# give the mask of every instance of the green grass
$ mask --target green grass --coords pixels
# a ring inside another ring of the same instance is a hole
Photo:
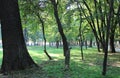
[[[1,47],[0,48],[0,66],[2,63],[2,59],[3,55]]]
[[[46,55],[44,54],[43,49],[42,47],[28,47],[30,55],[31,55],[34,60],[40,67],[38,68],[33,68],[20,71],[17,71],[7,76],[7,78],[120,78],[120,53],[117,53],[113,54],[109,53],[108,60],[107,74],[106,76],[102,76],[101,73],[102,69],[103,53],[99,53],[98,54],[97,49],[93,48],[84,49],[84,61],[81,60],[80,50],[79,47],[73,47],[71,51],[71,55],[70,70],[68,71],[64,71],[64,61],[63,52],[62,48],[57,49],[54,47],[48,47],[47,50],[50,55],[51,55],[54,60],[53,61],[49,61]],[[2,52],[0,52],[0,62],[2,58]],[[2,76],[0,76],[0,78],[2,78]]]

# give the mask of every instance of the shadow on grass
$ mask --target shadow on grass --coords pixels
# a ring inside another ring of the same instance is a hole
[[[120,78],[120,68],[115,66],[110,65],[117,62],[120,62],[119,58],[119,54],[111,55],[110,53],[108,59],[108,63],[112,63],[107,67],[107,74],[106,76],[102,76],[101,74],[102,70],[103,54],[104,53],[98,53],[96,49],[92,49],[84,50],[84,61],[81,61],[81,57],[79,48],[77,49],[72,49],[71,51],[71,55],[70,70],[68,71],[64,71],[64,58],[62,54],[62,50],[60,49],[54,49],[49,48],[48,51],[49,51],[51,56],[52,56],[54,60],[50,61],[48,61],[48,60],[44,53],[41,53],[38,48],[39,47],[35,47],[33,51],[33,48],[29,49],[32,51],[30,53],[35,62],[41,67],[37,68],[33,68],[20,71],[13,72],[7,76],[6,77],[0,76],[0,78]]]
[[[75,62],[74,60],[71,60],[70,66],[70,70],[68,71],[64,71],[64,63],[63,59],[60,59],[56,61],[52,60],[54,61],[42,61],[39,68],[32,68],[20,71],[18,71],[14,72],[10,74],[5,78],[120,78],[119,72],[120,70],[120,68],[114,67],[108,67],[108,71],[106,76],[102,76],[101,73],[101,67],[99,66],[94,66],[84,63],[84,61]],[[0,78],[2,78],[2,76],[0,76]]]
[[[68,71],[64,71],[64,67],[63,69],[64,65],[64,61],[62,60],[58,60],[60,61],[55,61],[47,62],[47,64],[45,64],[45,68],[43,68],[45,72],[47,72],[48,77],[51,78],[119,78],[120,76],[119,77],[120,72],[119,74],[120,68],[113,67],[109,67],[108,70],[108,72],[106,76],[102,76],[101,73],[101,67],[99,66],[93,66],[85,63],[81,61],[80,62],[76,62],[72,60],[71,63],[70,70]]]

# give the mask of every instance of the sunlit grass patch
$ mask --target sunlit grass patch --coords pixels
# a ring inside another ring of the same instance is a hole
[[[85,49],[85,48],[83,49],[84,55],[84,59],[82,62],[81,57],[80,47],[72,47],[71,52],[70,70],[68,71],[64,71],[64,60],[63,51],[62,47],[58,48],[58,49],[54,47],[47,47],[47,51],[49,54],[53,59],[54,60],[50,61],[43,51],[43,47],[37,46],[28,47],[29,52],[34,61],[41,67],[39,68],[28,69],[26,70],[16,72],[18,73],[13,73],[14,78],[46,78],[120,78],[120,60],[120,53],[117,53],[113,54],[109,53],[108,59],[107,74],[106,76],[102,76],[102,69],[103,57],[104,53],[98,53],[96,48],[91,48]],[[2,58],[2,53],[1,51],[0,57]],[[10,76],[11,78],[11,75]],[[1,75],[0,77],[1,78]]]
[[[3,53],[4,52],[0,51],[0,64],[2,64]]]
[[[47,56],[46,55],[43,50],[45,48],[38,46],[34,46],[36,47],[28,47],[29,52],[35,62],[40,63],[42,62],[40,61],[45,61],[49,60]],[[62,52],[63,53],[62,51],[64,51],[60,48],[57,49],[57,48],[50,47],[52,48],[48,47],[47,50],[48,54],[54,59],[52,60],[57,60],[64,59]]]

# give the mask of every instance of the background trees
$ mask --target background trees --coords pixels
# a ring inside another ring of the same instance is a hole
[[[114,33],[114,31],[116,28],[117,22],[115,18],[114,20],[114,16],[117,16],[115,15],[114,15],[114,11],[115,1],[111,0],[102,2],[100,1],[94,0],[93,5],[88,5],[89,1],[87,4],[87,1],[83,0],[83,4],[86,6],[88,13],[89,18],[87,18],[87,13],[86,15],[84,10],[83,9],[84,15],[87,19],[88,23],[90,24],[91,28],[92,29],[95,36],[99,41],[103,47],[102,47],[104,54],[105,52],[104,57],[103,66],[103,70],[102,74],[105,75],[106,73],[107,62],[108,50],[108,46],[109,40],[110,38],[110,42],[112,49],[111,47],[112,51],[116,52],[113,50],[115,50],[114,47],[114,40],[112,42],[111,44],[111,41],[113,39],[114,39],[114,35],[113,37],[112,34],[112,33]],[[119,6],[115,9],[118,9],[117,12],[118,13],[119,13]],[[115,20],[116,22],[114,25]],[[112,37],[112,39],[111,39],[111,35]]]
[[[46,36],[47,40],[56,42],[57,47],[58,47],[59,41],[63,40],[64,53],[64,55],[66,51],[69,51],[68,47],[68,43],[67,43],[68,41],[71,46],[74,42],[78,43],[77,39],[80,39],[80,45],[82,45],[86,44],[86,49],[88,45],[87,41],[88,43],[89,41],[89,45],[91,48],[93,43],[96,39],[97,48],[98,46],[98,50],[100,53],[100,49],[101,47],[104,53],[105,53],[104,57],[103,68],[103,75],[107,74],[106,73],[107,60],[108,48],[109,44],[110,46],[110,48],[113,53],[115,52],[114,42],[115,32],[119,24],[118,19],[119,19],[120,5],[118,0],[114,1],[110,0],[104,1],[91,0],[93,1],[85,0],[72,0],[64,1],[66,0],[60,1],[62,0],[58,1],[53,0],[49,1],[45,0],[47,1],[41,1],[39,2],[40,6],[44,8],[46,6],[47,6],[45,10],[41,9],[41,14],[43,13],[42,10],[46,12],[43,12],[48,14],[48,16],[43,18],[47,18],[45,22],[47,22],[47,29],[50,29],[46,31]],[[32,3],[37,5],[35,6],[29,7],[29,9],[34,8],[34,9],[38,8],[38,2],[36,1]],[[56,22],[58,26],[58,30],[57,29],[56,25],[54,21],[56,21]],[[37,10],[33,10],[30,12],[38,12]],[[58,31],[60,32],[60,35],[58,35]],[[68,53],[68,59],[69,57],[69,52]],[[52,2],[53,8],[51,5]],[[49,34],[49,33],[51,33],[50,37]],[[51,28],[55,28],[54,30]],[[61,39],[60,37],[61,34]],[[28,0],[30,1],[32,0]],[[53,14],[54,12],[54,16]],[[55,15],[55,19],[54,17]],[[48,12],[50,13],[47,13]],[[95,37],[95,40],[94,39]],[[81,47],[82,49],[82,46]]]
[[[95,47],[97,46],[99,51],[103,50],[104,54],[103,69],[103,75],[107,74],[106,73],[107,61],[108,52],[109,52],[108,48],[110,45],[111,52],[115,53],[115,47],[114,42],[116,39],[116,37],[119,41],[119,28],[120,22],[119,24],[120,12],[120,4],[119,0],[106,0],[102,1],[98,0],[91,0],[93,1],[87,0],[58,0],[34,0],[36,1],[30,0],[23,0],[19,1],[20,8],[20,12],[22,20],[23,28],[23,32],[22,34],[22,31],[20,18],[18,10],[18,8],[14,8],[19,6],[13,1],[8,1],[8,3],[5,1],[1,0],[1,5],[0,10],[3,12],[0,12],[0,17],[2,25],[3,43],[3,48],[6,53],[7,53],[6,49],[14,53],[13,48],[11,45],[16,46],[15,51],[19,50],[17,51],[19,52],[14,55],[16,59],[22,52],[26,52],[26,56],[22,58],[24,58],[29,56],[29,59],[31,59],[32,63],[29,64],[34,64],[27,51],[25,44],[26,41],[26,44],[30,41],[34,42],[35,45],[40,45],[44,43],[44,52],[47,53],[46,48],[47,45],[48,47],[48,42],[52,47],[53,45],[59,48],[59,46],[63,46],[63,48],[65,59],[65,68],[67,69],[69,68],[70,60],[70,50],[69,46],[76,46],[80,45],[81,49],[81,54],[83,57],[83,49],[88,47],[94,47],[91,45],[96,44]],[[10,37],[6,39],[7,35],[11,35],[5,33],[11,33],[15,34]],[[25,41],[23,38],[23,34],[24,33],[24,35]],[[5,45],[9,46],[11,47],[5,47]],[[7,7],[10,6],[12,7]],[[8,9],[11,8],[10,10]]]

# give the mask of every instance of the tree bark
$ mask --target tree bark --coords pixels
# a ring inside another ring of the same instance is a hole
[[[106,75],[107,67],[107,62],[108,52],[107,48],[108,50],[107,45],[104,45],[103,52],[104,50],[104,54],[103,65],[102,75]]]
[[[116,51],[115,52],[114,40],[114,34],[111,34],[110,37],[110,49],[111,53],[115,53]]]
[[[1,0],[1,6],[2,6],[0,10],[1,14],[0,17],[1,15],[1,25],[2,35],[3,51],[3,58],[2,62],[1,71],[2,73],[9,72],[15,70],[19,70],[31,67],[32,66],[37,66],[30,56],[28,52],[26,47],[25,42],[23,35],[22,27],[21,22],[19,11],[18,5],[18,1],[16,0]]]
[[[100,48],[100,44],[97,38],[96,40],[97,48],[98,52],[101,52]]]

